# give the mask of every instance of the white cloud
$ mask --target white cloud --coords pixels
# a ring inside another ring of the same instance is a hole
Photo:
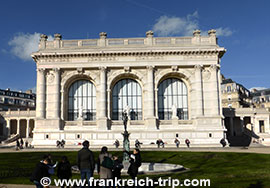
[[[216,32],[217,36],[226,36],[224,37],[231,36],[233,33],[233,31],[227,27],[228,28],[224,28],[220,27],[216,29]]]
[[[190,14],[185,17],[175,17],[161,16],[154,25],[153,27],[153,31],[159,36],[182,35],[186,35],[187,36],[192,35],[193,30],[197,29],[198,27],[198,23],[197,19],[198,17],[198,13],[197,11],[192,14]]]
[[[8,42],[9,46],[11,46],[10,52],[14,55],[21,59],[25,61],[31,60],[31,53],[36,51],[38,50],[38,46],[41,33],[36,33],[36,32],[32,34],[26,33],[20,33],[16,35]],[[48,40],[53,40],[53,37],[49,35]]]
[[[157,35],[158,36],[170,36],[179,35],[188,36],[192,36],[193,32],[195,29],[199,29],[199,16],[197,11],[196,10],[193,14],[189,14],[185,17],[177,17],[173,16],[171,17],[164,15],[157,19],[152,29]],[[226,36],[224,37],[230,36],[234,33],[233,32],[230,28],[226,27],[227,28],[220,27],[216,29],[217,33],[217,36]],[[208,35],[208,31],[201,31],[202,36],[203,35]]]

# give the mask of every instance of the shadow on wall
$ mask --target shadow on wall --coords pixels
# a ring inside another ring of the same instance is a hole
[[[258,139],[260,137],[257,135],[252,131],[246,128],[244,128],[243,134],[240,136],[227,136],[228,141],[230,146],[240,146],[247,147],[251,144],[252,138],[254,138]]]
[[[241,117],[237,117],[234,109],[232,108],[223,108],[223,114],[226,114],[227,116],[225,119],[225,126],[227,130],[226,135],[227,139],[229,143],[229,146],[239,146],[246,147],[250,146],[251,142],[252,142],[252,138],[259,139],[260,137],[254,133],[253,128],[251,128],[251,130],[246,127],[248,125],[246,124],[251,124],[251,120],[250,117],[248,117],[244,118],[243,122],[244,126],[245,127],[241,128],[242,124],[240,118]],[[231,125],[231,121],[230,118],[233,117],[233,128],[232,132],[230,129],[231,129],[230,123]]]

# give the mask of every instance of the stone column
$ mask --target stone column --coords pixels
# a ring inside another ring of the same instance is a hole
[[[26,138],[29,138],[29,133],[30,123],[30,119],[27,119],[26,130]]]
[[[54,94],[54,101],[55,105],[53,117],[55,119],[60,119],[60,70],[59,68],[55,68],[54,71],[55,79]]]
[[[98,121],[98,125],[99,129],[105,131],[103,130],[110,129],[110,127],[108,127],[107,111],[107,106],[106,100],[107,102],[106,96],[107,98],[106,92],[107,94],[106,84],[107,80],[106,82],[107,75],[106,74],[107,68],[105,67],[100,67],[100,76],[99,93],[99,98],[98,103],[99,101],[98,108],[99,108],[98,111],[99,116]]]
[[[154,81],[154,67],[152,66],[148,66],[147,69],[147,88],[146,109],[147,109],[146,114],[146,122],[148,129],[152,129],[153,130],[157,129],[157,123],[155,115],[155,98]]]
[[[37,70],[37,86],[36,91],[37,95],[36,102],[36,118],[40,119],[44,119],[45,117],[45,106],[46,88],[45,73],[45,69],[39,68]]]
[[[8,138],[10,135],[10,119],[6,119],[6,123],[7,133],[6,132]]]
[[[63,121],[64,119],[64,115],[65,117],[64,112],[64,108],[65,110],[64,105],[65,104],[64,97],[64,90],[61,90],[60,93],[61,97],[59,98],[61,98],[60,105],[61,106],[60,113],[61,115],[60,116]]]
[[[230,136],[233,136],[234,134],[234,122],[233,117],[230,117]]]
[[[106,118],[106,91],[107,93],[106,86],[106,67],[100,67],[100,92],[99,90],[100,95],[99,106],[100,104],[99,114],[100,118]]]
[[[17,132],[15,133],[20,134],[20,119],[17,119]]]
[[[147,84],[148,82],[147,87],[148,85],[147,90],[147,101],[148,111],[147,109],[148,118],[154,118],[155,116],[155,111],[154,94],[154,67],[152,66],[148,66],[147,69]]]
[[[197,112],[197,116],[203,116],[204,114],[204,106],[203,101],[202,84],[202,70],[203,66],[201,65],[197,65],[193,68],[195,68],[195,82],[194,87],[196,88],[194,88],[196,92],[196,100],[197,100],[196,104]]]
[[[219,99],[218,78],[218,71],[219,67],[216,65],[212,65],[210,66],[211,76],[211,93],[212,93],[211,97],[211,101],[212,115],[220,115]]]
[[[111,104],[110,106],[111,102],[111,96],[110,98],[111,94],[111,89],[107,89],[107,115],[108,119],[111,119]]]

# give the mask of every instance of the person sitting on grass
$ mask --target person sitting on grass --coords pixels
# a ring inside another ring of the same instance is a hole
[[[57,172],[57,177],[62,180],[66,180],[68,181],[72,176],[72,174],[70,162],[69,162],[67,157],[65,156],[63,156],[61,161],[59,162]],[[64,186],[61,186],[61,188],[64,188]],[[69,188],[69,186],[66,187]]]
[[[45,155],[41,161],[37,164],[34,170],[30,179],[30,181],[31,181],[35,184],[37,188],[45,188],[41,185],[40,180],[45,177],[49,178],[50,177],[48,164],[49,164],[49,159],[47,155]]]

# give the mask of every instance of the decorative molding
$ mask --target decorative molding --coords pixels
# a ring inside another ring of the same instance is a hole
[[[84,69],[82,67],[78,67],[76,70],[78,74],[83,74],[84,73]]]
[[[49,73],[47,76],[48,83],[53,83],[54,79],[55,79],[55,75],[53,73]]]
[[[45,73],[46,69],[44,68],[38,68],[36,69],[38,73],[39,72],[43,74]]]
[[[171,68],[173,72],[177,72],[178,70],[178,66],[176,65],[172,66],[171,67]]]
[[[199,64],[198,64],[194,66],[194,68],[196,71],[201,70],[203,69],[203,65]]]
[[[219,66],[215,64],[214,64],[210,66],[210,70],[215,71],[217,71],[219,68]]]
[[[204,70],[203,73],[203,77],[205,80],[209,80],[211,76],[211,72],[208,70]]]
[[[225,53],[225,49],[211,49],[203,50],[205,49],[202,49],[198,50],[188,50],[166,51],[147,51],[143,52],[129,51],[106,52],[95,52],[91,53],[87,52],[83,53],[84,52],[78,53],[71,53],[67,52],[66,54],[57,54],[53,53],[53,54],[50,53],[46,54],[46,52],[42,53],[33,53],[32,57],[35,61],[39,61],[40,58],[42,62],[68,62],[71,60],[68,58],[88,57],[88,61],[112,61],[116,60],[117,56],[135,56],[137,61],[138,60],[160,60],[164,59],[163,55],[184,55],[184,58],[188,58],[190,59],[195,58],[199,58],[211,56],[216,57],[216,56],[221,57]]]
[[[131,70],[130,66],[124,66],[124,72],[130,73],[131,71]]]

